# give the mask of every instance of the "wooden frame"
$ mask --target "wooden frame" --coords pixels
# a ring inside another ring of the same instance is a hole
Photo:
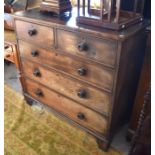
[[[140,4],[139,0],[134,0],[133,9],[132,11],[127,11],[121,10],[121,0],[112,0],[106,1],[108,0],[101,0],[100,5],[100,9],[92,9],[91,6],[91,0],[88,0],[87,3],[87,7],[85,0],[82,0],[82,4],[80,4],[80,0],[77,0],[78,13],[77,22],[81,24],[85,24],[100,27],[107,28],[115,30],[118,30],[123,29],[129,26],[142,21],[143,19],[142,12],[143,14],[144,4],[145,0],[142,0]],[[105,9],[104,6],[107,6],[106,11],[103,9]],[[139,4],[140,6],[140,10],[138,13]],[[86,10],[88,10],[87,12],[86,14]],[[87,8],[89,9],[86,9]]]

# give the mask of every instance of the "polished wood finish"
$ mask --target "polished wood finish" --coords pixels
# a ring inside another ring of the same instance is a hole
[[[61,30],[57,30],[57,35],[58,40],[57,45],[58,50],[62,50],[65,52],[78,56],[82,58],[90,59],[97,62],[104,64],[107,66],[109,66],[114,67],[114,66],[116,62],[117,43],[117,42],[113,40],[99,39],[90,37],[83,34]],[[67,45],[69,46],[64,46]]]
[[[85,81],[86,82],[90,84],[98,87],[101,89],[102,89],[112,90],[113,80],[114,82],[113,76],[114,72],[112,69],[108,69],[100,65],[94,65],[91,63],[77,59],[77,57],[74,57],[74,59],[63,53],[58,53],[53,49],[44,49],[26,42],[19,40],[19,45],[20,53],[21,57],[29,59],[32,61],[42,64],[47,65],[64,73],[70,74],[72,76]],[[85,73],[81,73],[83,69]],[[36,53],[36,55],[33,54]]]
[[[92,111],[87,108],[85,108],[77,103],[66,98],[61,95],[58,95],[57,93],[46,88],[41,85],[27,79],[25,80],[26,84],[26,92],[31,96],[37,100],[46,104],[60,112],[61,112],[71,118],[76,122],[82,125],[87,127],[92,130],[94,130],[100,133],[104,134],[106,133],[107,125],[107,120],[103,117]],[[84,117],[83,119],[79,116],[77,115],[81,113],[85,116]]]
[[[108,115],[110,107],[110,94],[100,91],[88,85],[82,83],[78,81],[63,75],[62,73],[52,70],[46,69],[46,68],[39,65],[26,60],[22,59],[23,70],[25,75],[26,76],[40,83],[45,85],[53,90],[74,100],[84,105],[85,106],[89,107],[103,114]]]
[[[117,73],[118,79],[116,86],[115,98],[114,99],[115,103],[113,106],[113,112],[111,125],[111,131],[108,133],[113,133],[116,131],[114,127],[117,125],[122,124],[123,120],[122,121],[123,116],[126,116],[126,120],[128,120],[131,114],[133,104],[136,93],[140,73],[144,55],[146,44],[146,34],[144,29],[139,35],[138,33],[133,36],[133,38],[131,37],[126,40],[121,47],[122,52],[120,56],[120,63],[119,72]],[[128,106],[124,105],[125,102]]]
[[[18,38],[23,39],[21,38],[26,39],[27,39],[27,40],[35,42],[39,44],[42,44],[46,46],[51,47],[54,43],[54,38],[53,29],[52,29],[48,27],[41,26],[36,24],[24,22],[25,21],[15,21],[17,33]]]
[[[146,36],[144,30],[146,25],[141,23],[122,31],[114,31],[88,26],[78,26],[75,21],[75,17],[66,20],[54,17],[49,13],[43,14],[38,8],[24,12],[19,12],[14,15],[20,59],[22,71],[22,84],[25,98],[32,104],[33,102],[41,102],[63,117],[64,119],[86,131],[96,137],[100,148],[106,150],[110,143],[114,134],[128,116],[128,112],[133,102],[137,85],[145,47]],[[32,25],[36,28],[38,28],[38,39],[31,39],[27,33],[27,25]],[[21,31],[18,22],[25,26]]]

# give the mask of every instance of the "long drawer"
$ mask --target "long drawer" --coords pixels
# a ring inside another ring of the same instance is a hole
[[[33,43],[33,42],[39,45],[42,45],[46,47],[52,47],[54,44],[54,33],[52,28],[51,27],[47,27],[39,25],[33,23],[29,23],[24,21],[15,20],[16,29],[17,33],[17,37],[23,39],[27,40]]]
[[[81,58],[90,59],[93,61],[99,62],[107,66],[113,67],[115,66],[116,58],[117,46],[117,42],[112,40],[97,39],[97,38],[92,37],[88,37],[79,33],[71,32],[63,30],[58,29],[57,32],[57,46],[58,50],[61,50],[73,55],[81,57]]]
[[[86,82],[96,86],[102,89],[104,88],[108,90],[112,90],[113,84],[113,77],[114,71],[109,69],[110,70],[107,70],[100,65],[96,65],[90,64],[87,62],[78,61],[77,59],[74,59],[68,56],[62,55],[63,54],[58,54],[53,51],[51,51],[41,48],[35,46],[23,41],[19,40],[19,46],[21,58],[22,57],[28,58],[35,62],[38,62],[42,64],[51,66],[56,69],[69,74],[77,78],[85,81]]]
[[[46,104],[59,112],[60,112],[67,116],[71,119],[80,124],[92,130],[94,130],[100,133],[104,134],[106,133],[107,123],[107,119],[102,116],[96,113],[91,110],[80,105],[75,102],[64,97],[46,88],[41,85],[36,83],[33,81],[27,79],[25,80],[27,89],[27,94],[28,94],[37,100],[45,104]]]
[[[85,84],[85,85],[80,82],[80,81],[70,78],[62,73],[58,72],[54,70],[50,70],[45,67],[42,67],[42,66],[35,63],[33,63],[24,59],[22,59],[22,63],[23,69],[25,76],[26,76],[36,81],[41,83],[46,86],[58,92],[59,93],[64,95],[76,101],[101,113],[108,115],[110,106],[110,94],[104,92],[94,88],[90,86]]]

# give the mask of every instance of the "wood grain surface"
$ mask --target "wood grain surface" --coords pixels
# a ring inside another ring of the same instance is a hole
[[[92,111],[87,108],[85,108],[82,106],[73,101],[66,98],[46,88],[41,85],[38,84],[33,81],[26,79],[27,93],[39,101],[50,106],[60,112],[61,112],[66,115],[70,118],[82,125],[88,128],[96,131],[100,133],[105,134],[106,133],[107,121],[104,117]],[[41,90],[43,95],[39,97],[35,94],[35,92],[38,88],[39,89]],[[82,120],[81,120],[77,117],[78,113],[80,113],[84,114],[85,118]]]
[[[35,43],[37,43],[39,45],[41,44],[46,47],[52,47],[54,43],[54,36],[52,28],[47,27],[31,23],[23,21],[15,20],[16,30],[18,39],[19,38],[23,38]],[[34,34],[30,35],[29,32],[30,30],[32,34],[33,32],[31,31],[35,31]]]
[[[76,57],[74,58],[68,56],[60,53],[56,53],[55,50],[44,49],[26,42],[19,40],[18,43],[19,41],[20,56],[26,58],[27,58],[35,62],[45,65],[51,66],[51,67],[75,77],[88,83],[92,85],[94,85],[102,89],[112,90],[113,87],[114,71],[110,69],[106,69],[106,68],[100,65],[96,65],[85,61],[79,61]],[[80,75],[79,73],[79,69],[85,69],[86,71],[85,75]],[[34,57],[31,53],[31,52],[36,51],[38,52],[38,55]]]
[[[22,58],[22,63],[25,76],[30,78],[54,90],[59,93],[64,95],[78,102],[83,105],[95,110],[103,114],[106,113],[104,114],[108,115],[111,104],[110,103],[110,94],[104,92],[94,88],[88,85],[84,84],[83,84],[79,81],[72,79],[67,76],[63,75],[63,74],[53,70],[50,70],[42,66],[23,59]],[[86,96],[81,97],[77,94],[84,91],[84,95]],[[38,71],[40,75],[36,76],[34,74],[35,71]]]
[[[74,33],[67,31],[61,30],[57,30],[57,44],[58,50],[61,50],[71,54],[74,55],[87,59],[90,59],[94,61],[99,62],[106,65],[107,66],[114,67],[116,61],[117,43],[116,41],[112,40],[107,40],[94,38],[92,37],[90,38],[84,35],[78,33]],[[83,50],[79,51],[79,46],[83,44],[86,44],[87,48]]]

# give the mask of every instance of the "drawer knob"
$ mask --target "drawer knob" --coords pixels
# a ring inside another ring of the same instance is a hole
[[[43,96],[43,92],[39,89],[38,88],[35,92],[36,95],[40,97]]]
[[[79,112],[77,115],[77,118],[81,120],[84,120],[85,119],[85,115],[83,113]]]
[[[32,36],[36,34],[37,33],[36,29],[32,29],[28,30],[29,37],[30,36]]]
[[[83,90],[81,90],[76,94],[81,98],[86,98],[87,93],[86,92],[86,91],[82,89]]]
[[[35,57],[39,55],[38,51],[32,51],[31,54],[34,58]]]
[[[78,69],[78,71],[79,75],[84,76],[82,75],[86,75],[87,71],[85,68],[82,68]]]
[[[86,42],[83,42],[79,44],[78,47],[79,51],[84,52],[82,51],[87,51],[88,50],[88,46]]]
[[[41,76],[41,74],[39,70],[37,69],[35,69],[33,73],[34,76],[39,77]]]

